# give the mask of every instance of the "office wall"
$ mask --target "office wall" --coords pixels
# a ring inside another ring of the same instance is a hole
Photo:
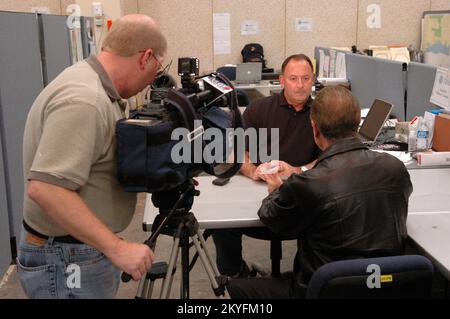
[[[122,14],[125,15],[139,12],[139,9],[138,0],[121,0],[121,4]]]
[[[421,26],[422,15],[424,11],[430,10],[430,0],[398,0],[394,1],[390,0],[359,0],[358,17],[358,36],[357,40],[358,48],[364,49],[371,45],[393,45],[391,44],[412,45],[416,48],[420,48]],[[381,20],[381,28],[369,28],[367,25],[367,20],[372,13],[367,13],[368,6],[372,4],[376,4],[380,6]]]
[[[431,0],[431,5],[430,10],[436,11],[437,10],[450,10],[450,1],[446,0]]]
[[[200,73],[213,71],[213,62],[212,53],[213,49],[212,36],[212,1],[200,0],[192,0],[188,1],[180,0],[163,1],[157,0],[138,0],[139,12],[156,18],[160,22],[162,30],[169,42],[169,49],[166,63],[172,59],[173,63],[171,67],[170,74],[178,79],[177,70],[177,60],[179,56],[197,56],[200,60]]]
[[[338,1],[318,0],[314,1],[302,0],[286,0],[286,56],[301,52],[314,57],[314,46],[333,47],[350,47],[356,43],[357,7],[358,0],[342,0]],[[312,32],[299,32],[295,31],[295,18],[308,18],[312,20]]]
[[[86,9],[83,15],[90,15],[90,4],[94,1],[104,2],[105,11],[111,11],[107,8],[112,2],[115,8],[113,13],[107,12],[114,20],[117,16],[132,13],[143,13],[154,17],[160,21],[169,41],[169,55],[175,61],[179,55],[194,55],[200,58],[202,72],[209,72],[226,63],[237,63],[241,61],[240,51],[245,43],[260,42],[264,47],[268,66],[278,68],[285,56],[302,51],[312,56],[314,46],[331,46],[348,47],[355,44],[362,50],[372,44],[405,44],[420,47],[420,29],[422,13],[429,10],[450,10],[450,2],[446,0],[344,0],[335,1],[319,0],[314,1],[306,0],[196,0],[187,2],[180,0],[25,0],[21,1],[9,0],[0,0],[0,10],[8,10],[29,12],[32,6],[47,6],[53,14],[66,14],[67,5],[75,2],[82,3]],[[212,14],[226,12],[231,13],[231,55],[213,55],[213,37]],[[370,4],[378,4],[381,9],[381,29],[368,29],[366,21],[371,14],[366,11]],[[240,24],[243,20],[257,20],[261,31],[258,35],[244,36],[240,35]],[[295,18],[311,18],[313,23],[313,32],[295,32]],[[176,72],[174,65],[171,71],[173,76]]]
[[[214,55],[214,67],[216,68],[228,63],[236,63],[242,61],[241,51],[245,44],[250,43],[260,43],[263,47],[268,67],[273,67],[278,69],[285,57],[285,49],[286,45],[285,38],[285,0],[261,0],[256,2],[251,0],[215,0],[213,3],[213,13],[230,13],[231,43],[231,54],[227,55]],[[253,35],[241,35],[241,23],[245,20],[257,21],[259,30],[257,34]]]

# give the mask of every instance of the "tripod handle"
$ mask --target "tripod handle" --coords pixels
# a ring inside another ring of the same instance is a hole
[[[156,232],[152,234],[149,239],[144,242],[144,244],[148,246],[149,248],[153,250],[154,248],[154,243],[158,233],[157,234]],[[121,278],[122,282],[127,283],[132,279],[132,276],[129,274],[125,272],[123,272],[121,276]]]

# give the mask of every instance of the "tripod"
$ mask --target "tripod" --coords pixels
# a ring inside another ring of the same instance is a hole
[[[181,274],[182,278],[180,290],[180,299],[189,299],[189,273],[190,269],[189,262],[189,239],[191,239],[195,247],[197,254],[194,260],[199,256],[211,283],[214,292],[217,297],[225,296],[225,287],[228,278],[225,276],[221,276],[211,256],[206,248],[205,240],[200,231],[198,222],[193,213],[189,211],[193,202],[193,196],[198,196],[200,192],[196,190],[192,181],[182,186],[182,193],[168,215],[160,214],[156,216],[152,228],[152,233],[149,239],[145,243],[153,250],[155,249],[157,236],[161,233],[172,236],[174,240],[170,256],[169,263],[164,262],[160,262],[153,264],[151,270],[140,280],[137,292],[136,299],[150,299],[152,295],[154,286],[155,280],[159,279],[163,279],[162,285],[159,298],[164,299],[169,298],[180,250],[181,248],[181,264],[182,270]],[[167,206],[167,200],[165,198],[154,200],[155,206],[160,207],[160,213],[162,207]],[[121,279],[126,282],[130,279],[129,275],[124,273]],[[173,202],[173,191],[168,197],[169,202]]]

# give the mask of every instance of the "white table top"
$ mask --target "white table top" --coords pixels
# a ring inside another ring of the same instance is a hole
[[[450,280],[450,251],[449,247],[450,241],[450,210],[437,213],[430,212],[412,213],[408,215],[407,223],[408,235],[417,246],[433,263],[446,278]]]
[[[200,176],[196,178],[200,185],[196,187],[200,192],[200,196],[194,198],[194,204],[191,210],[196,217],[201,228],[207,228],[211,229],[218,228],[249,227],[255,227],[263,225],[257,216],[257,212],[261,205],[262,200],[268,195],[268,190],[265,182],[257,182],[241,175],[237,175],[232,177],[229,183],[223,186],[218,186],[211,184],[215,177],[211,176]],[[151,195],[147,195],[144,218],[144,224],[151,225],[158,211],[151,203]]]
[[[450,251],[449,247],[450,241],[450,168],[440,169],[419,169],[409,170],[414,189],[409,201],[409,211],[407,223],[408,235],[430,258],[445,276],[450,279]],[[198,177],[200,196],[195,198],[192,211],[203,229],[263,226],[257,215],[262,200],[267,196],[268,192],[266,184],[262,182],[255,182],[241,175],[235,175],[226,186],[218,186],[212,185],[212,181],[216,177],[208,176],[202,176]],[[152,204],[150,199],[151,195],[147,195],[143,225],[149,229],[158,211]]]
[[[418,169],[408,170],[413,184],[413,192],[409,200],[409,212],[431,212],[450,211],[450,168],[442,168],[438,169]]]
[[[192,210],[197,218],[202,228],[254,227],[262,225],[256,213],[261,205],[262,200],[267,196],[268,192],[266,184],[262,182],[255,182],[242,175],[235,175],[226,186],[218,186],[212,185],[213,176],[201,176],[196,178],[200,184],[197,188],[201,193],[200,197],[195,197]],[[431,212],[450,211],[450,168],[445,169],[435,169],[409,170],[413,186],[413,192],[409,200],[409,212]],[[148,194],[145,208],[144,223],[151,224],[158,211],[154,208]]]

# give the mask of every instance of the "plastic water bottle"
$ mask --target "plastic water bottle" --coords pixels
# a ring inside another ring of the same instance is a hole
[[[428,149],[428,144],[429,130],[428,125],[426,120],[422,119],[421,119],[418,127],[417,136],[417,151],[424,151]]]

